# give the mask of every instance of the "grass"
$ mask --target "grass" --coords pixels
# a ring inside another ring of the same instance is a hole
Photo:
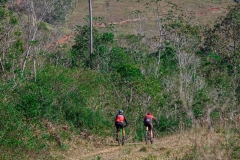
[[[155,20],[156,16],[152,10],[146,8],[146,3],[151,0],[130,0],[98,0],[96,1],[92,1],[92,7],[93,17],[104,17],[103,22],[108,23],[122,23],[114,25],[112,32],[115,34],[115,38],[122,34],[140,34],[151,39],[151,37],[159,34],[159,28]],[[235,4],[232,0],[180,0],[168,0],[177,5],[182,9],[182,13],[186,15],[192,14],[195,15],[195,18],[191,20],[191,24],[198,25],[210,25],[220,16],[226,14],[226,10],[227,6]],[[73,28],[77,25],[83,26],[89,23],[84,19],[89,13],[88,5],[88,1],[79,1],[76,7],[73,11],[68,18],[67,25],[69,28]],[[160,9],[161,15],[162,15],[168,12],[170,8],[165,6],[167,6],[166,0],[162,0],[160,5],[162,6]],[[132,22],[127,20],[134,19],[138,19],[142,19]],[[94,21],[93,24],[100,23],[95,21]],[[97,28],[100,30],[103,28],[99,27]],[[155,7],[154,5],[151,7]]]
[[[228,134],[224,133],[220,133],[212,132],[203,128],[196,128],[198,129],[186,130],[180,133],[159,138],[160,139],[155,139],[155,143],[152,145],[146,145],[145,142],[139,143],[133,146],[130,141],[124,146],[118,146],[115,141],[113,143],[105,144],[105,143],[99,146],[97,145],[100,141],[99,137],[94,137],[95,140],[90,142],[86,139],[81,138],[77,136],[73,136],[72,139],[65,143],[71,148],[67,150],[58,151],[51,155],[57,155],[62,158],[66,157],[69,159],[78,159],[81,157],[86,160],[91,159],[119,159],[120,154],[122,159],[131,159],[146,160],[159,159],[170,160],[174,159],[183,160],[197,159],[201,158],[208,159],[229,159],[233,158],[238,159],[239,157],[239,144],[238,135],[230,132],[230,130]]]
[[[136,10],[140,11],[140,17],[146,17],[150,18],[154,16],[153,12],[147,9],[145,4],[149,1],[139,1],[141,2],[122,0],[124,1],[108,0],[103,1],[99,0],[97,1],[93,1],[92,4],[93,13],[93,17],[104,17],[106,22],[118,22],[133,18],[140,18],[134,13]],[[185,12],[192,12],[196,13],[203,12],[201,13],[207,12],[210,8],[215,7],[222,7],[226,8],[226,7],[235,3],[231,0],[227,0],[223,1],[219,0],[181,0],[183,1],[175,0],[170,0],[170,2],[174,3],[181,7]],[[70,17],[69,15],[69,20],[68,24],[73,26],[86,24],[83,19],[87,15],[89,15],[88,5],[88,1],[80,1],[77,6]],[[198,18],[203,22],[207,22],[211,21],[221,14],[223,11],[218,12],[220,13],[214,14],[207,14]],[[161,13],[165,13],[170,9],[164,5],[166,5],[165,1],[161,1],[161,5],[165,7],[161,7]]]

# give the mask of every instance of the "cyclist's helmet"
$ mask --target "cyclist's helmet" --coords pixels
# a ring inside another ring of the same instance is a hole
[[[152,115],[149,111],[147,114],[148,115]]]
[[[118,112],[119,114],[123,113],[123,110],[119,110]]]

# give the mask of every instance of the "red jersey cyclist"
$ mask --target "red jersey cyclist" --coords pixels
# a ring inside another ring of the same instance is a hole
[[[120,129],[121,128],[122,130],[122,134],[124,140],[125,133],[124,128],[124,122],[125,122],[127,127],[128,123],[126,118],[123,114],[123,110],[119,110],[117,115],[116,116],[115,120],[116,134],[116,141],[118,141],[118,137]]]
[[[145,129],[150,131],[150,137],[151,143],[153,140],[153,127],[152,120],[154,120],[158,126],[158,121],[157,120],[151,113],[147,113],[144,118],[144,126],[147,128]]]

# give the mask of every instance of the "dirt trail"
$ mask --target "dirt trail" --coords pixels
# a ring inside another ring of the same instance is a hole
[[[118,147],[112,147],[114,148],[110,148],[98,151],[98,152],[91,153],[83,156],[81,156],[81,160],[82,159],[89,157],[92,157],[97,155],[101,155],[109,152],[113,152],[118,149],[120,148]]]
[[[188,133],[183,133],[185,134],[180,134],[168,136],[156,139],[155,138],[154,144],[150,144],[146,145],[145,142],[135,143],[130,143],[132,142],[127,143],[123,146],[118,146],[116,142],[111,142],[108,144],[101,145],[100,147],[91,147],[87,145],[83,146],[79,146],[79,145],[72,147],[66,155],[63,157],[68,160],[85,160],[102,159],[106,160],[123,159],[144,159],[148,158],[169,160],[183,157],[185,153],[192,149],[193,143]]]
[[[123,146],[121,146],[113,147],[114,146],[116,145],[113,145],[112,146],[111,148],[108,148],[92,153],[81,156],[81,159],[86,159],[84,158],[92,157],[100,155],[107,154],[110,152],[114,152],[115,151],[123,148],[124,147],[130,148],[132,146],[142,145],[144,143],[127,143]]]

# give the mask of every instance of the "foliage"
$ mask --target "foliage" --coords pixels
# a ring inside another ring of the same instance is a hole
[[[4,73],[8,73],[18,68],[18,64],[21,55],[24,51],[23,47],[23,43],[21,39],[21,31],[17,30],[19,29],[18,22],[17,18],[14,13],[6,9],[4,5],[0,5],[0,31],[1,35],[0,40],[1,40],[0,47],[1,47],[0,54],[1,58],[0,63],[1,67],[0,71],[0,75],[1,77]]]
[[[49,11],[48,14],[44,20],[49,23],[52,24],[56,23],[57,22],[61,22],[65,20],[65,18],[70,10],[72,9],[72,0],[68,0],[60,1],[58,0],[53,3],[55,3],[54,8],[54,10]]]
[[[240,71],[239,64],[239,49],[240,45],[239,40],[239,28],[238,26],[240,18],[239,9],[239,5],[235,5],[231,7],[230,6],[228,14],[224,17],[220,17],[216,22],[213,28],[206,28],[204,35],[204,46],[200,48],[200,52],[198,54],[201,58],[201,63],[202,68],[200,71],[205,78],[209,85],[212,89],[212,92],[215,88],[215,95],[214,99],[218,99],[218,101],[214,100],[214,103],[220,105],[225,105],[227,99],[231,99],[232,103],[227,105],[232,107],[227,112],[226,108],[222,107],[220,114],[225,114],[231,112],[231,114],[238,112],[238,110],[236,107],[239,103],[237,93],[237,89],[239,85],[239,79],[238,79]]]
[[[10,101],[9,97],[5,94],[5,96],[1,96],[0,98],[1,102],[0,107],[0,118],[1,122],[0,124],[1,128],[0,137],[1,137],[0,141],[1,145],[0,144],[1,151],[0,158],[3,159],[25,159],[26,156],[29,156],[30,153],[34,153],[34,155],[40,157],[45,158],[49,157],[49,153],[45,150],[47,149],[45,145],[46,141],[42,141],[36,134],[36,131],[40,129],[39,123],[29,123],[26,119],[22,114],[21,111],[16,110],[15,106],[14,101]],[[8,89],[12,87],[10,83],[9,84],[1,85],[1,92],[5,92],[9,90]],[[45,151],[44,155],[38,154],[39,149],[40,150]]]
[[[222,71],[226,69],[227,73],[231,76],[234,72],[234,66],[235,66],[240,62],[238,62],[240,49],[240,45],[239,38],[240,33],[238,25],[240,21],[239,6],[240,5],[235,5],[229,12],[226,16],[226,17],[221,18],[215,25],[213,29],[210,29],[206,30],[205,37],[205,44],[204,49],[202,55],[207,58],[206,59],[206,65],[213,65],[214,69],[215,69],[214,65],[221,63],[220,67],[216,67],[216,70]],[[238,67],[235,69],[239,69]]]
[[[78,127],[92,129],[97,131],[100,128],[93,128],[93,124],[97,122],[99,123],[99,127],[103,127],[107,123],[104,119],[100,120],[99,117],[100,115],[99,110],[94,111],[90,108],[87,107],[88,99],[92,95],[96,94],[97,90],[95,90],[99,84],[96,81],[96,86],[90,86],[91,82],[96,79],[90,75],[85,74],[83,75],[87,77],[80,77],[83,81],[88,81],[89,84],[85,83],[84,84],[77,82],[81,74],[77,76],[77,73],[72,71],[68,69],[55,68],[49,67],[44,70],[39,74],[37,83],[30,83],[23,88],[15,91],[18,95],[18,102],[16,108],[23,114],[26,119],[48,119],[54,122],[61,122],[66,120]],[[72,74],[75,74],[72,79]],[[104,123],[101,125],[100,123]]]
[[[102,70],[104,71],[108,71],[108,65],[109,57],[108,55],[110,51],[110,47],[113,42],[114,35],[113,34],[108,32],[102,33],[100,33],[95,27],[93,30],[93,37],[94,41],[93,42],[94,49],[91,61],[90,58],[90,48],[89,50],[90,42],[90,30],[88,26],[78,26],[77,29],[77,34],[75,40],[76,44],[72,46],[72,61],[73,67],[90,67],[90,63],[92,63],[93,70],[94,69]]]

